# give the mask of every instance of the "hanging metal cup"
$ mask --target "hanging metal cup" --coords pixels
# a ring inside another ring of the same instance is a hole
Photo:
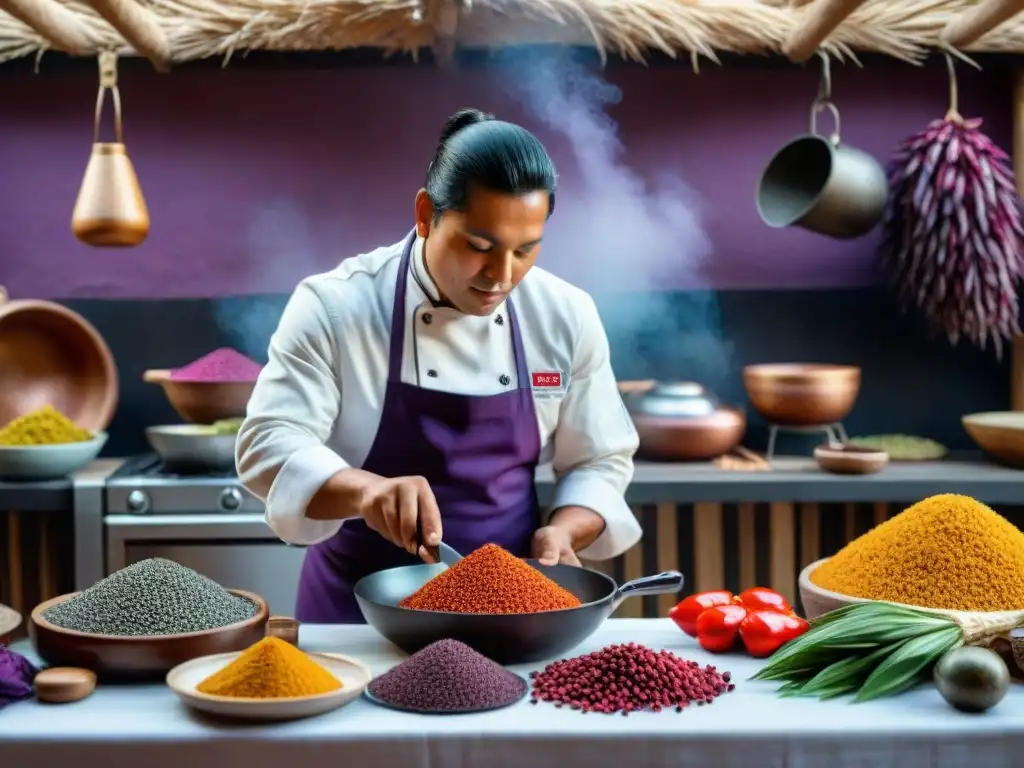
[[[818,100],[811,106],[810,133],[792,140],[774,155],[761,175],[756,194],[758,212],[764,222],[774,228],[796,226],[834,238],[854,238],[869,232],[882,218],[888,197],[888,182],[882,165],[866,152],[840,143],[840,117],[837,107],[829,101]],[[833,115],[835,130],[828,138],[817,133],[817,114],[825,109]]]
[[[146,239],[150,224],[148,210],[134,169],[123,141],[121,106],[119,92],[116,81],[116,59],[112,53],[104,52],[100,57],[100,85],[94,117],[94,141],[90,158],[79,191],[72,218],[72,229],[77,239],[88,245],[103,247],[129,247],[138,245]],[[111,92],[114,111],[115,142],[101,142],[99,138],[104,97],[107,90]]]

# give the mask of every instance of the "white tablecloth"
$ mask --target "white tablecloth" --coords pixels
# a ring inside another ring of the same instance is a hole
[[[950,709],[931,686],[881,702],[853,705],[845,701],[823,702],[775,697],[771,684],[747,682],[760,663],[740,655],[708,655],[667,620],[610,620],[578,652],[586,652],[613,643],[634,641],[731,671],[738,688],[708,706],[657,713],[633,713],[629,717],[580,713],[526,700],[511,708],[489,713],[455,716],[423,716],[385,710],[360,699],[339,710],[317,718],[284,724],[228,726],[212,723],[189,711],[164,686],[101,687],[85,701],[54,707],[26,701],[0,711],[0,767],[5,768],[47,768],[76,765],[121,768],[323,768],[328,766],[390,768],[656,768],[679,765],[688,768],[800,768],[804,766],[891,768],[1020,766],[1024,752],[1024,686],[1015,687],[997,708],[983,715],[963,715]],[[379,675],[404,657],[368,627],[305,627],[299,641],[305,650],[342,652],[362,659]],[[526,665],[514,669],[524,674],[543,665]]]

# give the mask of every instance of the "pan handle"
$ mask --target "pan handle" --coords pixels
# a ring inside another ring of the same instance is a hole
[[[618,588],[612,599],[612,612],[616,609],[622,601],[629,597],[658,594],[676,593],[682,590],[684,583],[684,575],[677,571],[667,571],[656,575],[644,577],[627,582]]]

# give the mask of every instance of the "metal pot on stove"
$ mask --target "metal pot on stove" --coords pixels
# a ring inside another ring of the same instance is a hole
[[[638,431],[640,442],[640,455],[646,458],[671,461],[696,461],[713,459],[728,453],[739,444],[745,434],[746,420],[744,410],[723,405],[717,397],[701,384],[690,381],[648,382],[643,386],[636,386],[636,382],[623,382],[620,387],[626,407]]]

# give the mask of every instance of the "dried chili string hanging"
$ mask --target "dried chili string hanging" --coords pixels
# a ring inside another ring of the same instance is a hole
[[[982,119],[964,119],[958,111],[958,92],[952,56],[946,53],[950,83],[950,107],[944,119],[933,121],[924,131],[903,141],[889,165],[890,201],[884,223],[883,259],[905,311],[913,306],[922,312],[932,330],[945,334],[953,346],[963,339],[983,349],[990,340],[1000,357],[1003,343],[1019,331],[1017,287],[1024,273],[1024,246],[1019,197],[1008,155],[980,130]]]

